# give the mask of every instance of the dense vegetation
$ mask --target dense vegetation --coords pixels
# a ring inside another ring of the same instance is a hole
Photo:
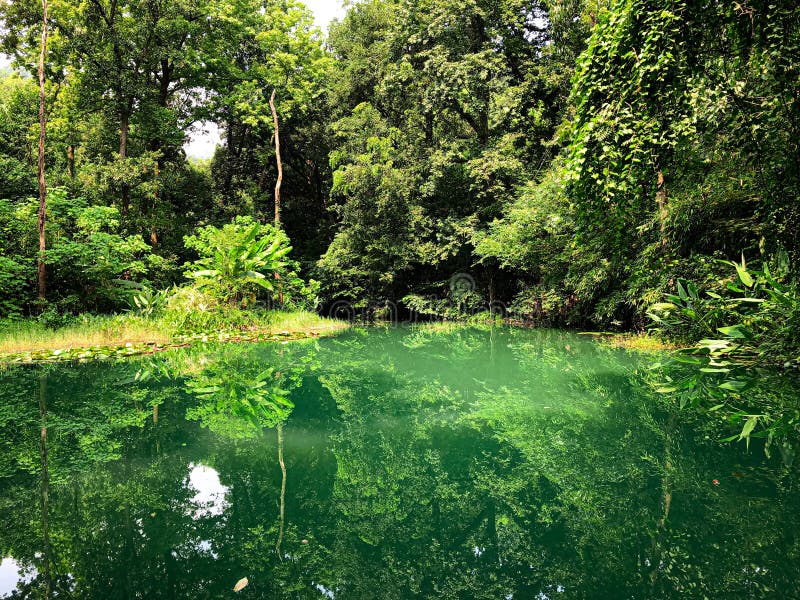
[[[779,364],[797,359],[797,266],[800,253],[800,14],[791,0],[709,3],[690,0],[541,0],[361,0],[323,37],[304,6],[294,0],[245,1],[61,0],[50,2],[46,74],[47,296],[36,300],[36,187],[37,87],[33,79],[41,46],[42,4],[37,0],[4,2],[4,51],[14,56],[19,70],[0,79],[0,245],[0,311],[10,317],[119,311],[131,303],[131,289],[145,290],[145,302],[189,276],[196,289],[225,305],[247,308],[260,303],[329,309],[340,306],[369,315],[389,308],[446,318],[502,309],[515,318],[537,324],[642,329],[652,322],[683,341],[725,337],[751,340],[752,353]],[[182,148],[190,125],[202,121],[220,124],[225,143],[208,163],[188,160]],[[702,304],[712,317],[704,319],[686,301]],[[755,285],[762,294],[747,301],[743,292]],[[273,199],[276,181],[282,183],[282,204]],[[750,267],[763,275],[750,286]],[[276,133],[283,151],[276,162]]]

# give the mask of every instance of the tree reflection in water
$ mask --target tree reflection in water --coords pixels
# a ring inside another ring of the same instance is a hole
[[[767,458],[754,440],[750,447],[720,444],[720,424],[700,411],[681,411],[675,402],[649,385],[651,359],[605,348],[567,333],[440,328],[353,331],[334,339],[290,345],[207,346],[129,362],[48,367],[46,390],[36,369],[0,370],[0,510],[0,554],[24,571],[11,597],[47,597],[49,578],[52,597],[101,598],[222,597],[245,575],[251,583],[240,594],[249,597],[428,597],[675,598],[779,596],[797,588],[798,473],[778,456]],[[47,473],[42,467],[42,440],[46,441]],[[46,411],[35,400],[43,388]]]

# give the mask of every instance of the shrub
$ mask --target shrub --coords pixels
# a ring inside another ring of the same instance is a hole
[[[677,281],[677,294],[668,295],[665,302],[654,305],[649,313],[655,328],[662,334],[681,341],[696,343],[698,349],[717,355],[762,364],[773,364],[796,361],[800,352],[800,340],[796,333],[800,324],[800,297],[794,287],[786,282],[789,271],[786,253],[780,253],[772,262],[772,268],[766,260],[760,270],[749,268],[743,256],[741,262],[720,261],[731,267],[731,277],[717,281],[715,286],[702,294],[693,282],[682,280]]]
[[[163,282],[173,267],[169,260],[155,254],[141,236],[120,234],[120,213],[114,207],[90,206],[84,198],[69,196],[64,188],[52,188],[48,195],[47,248],[46,252],[48,300],[59,311],[111,311],[126,307],[129,292],[119,281],[148,285],[152,281]],[[4,259],[0,265],[0,312],[21,312],[33,302],[36,283],[36,264],[38,252],[37,216],[38,200],[31,199],[17,203],[0,200],[0,250]],[[13,298],[13,305],[4,306],[5,297]]]
[[[0,318],[21,317],[24,309],[24,301],[29,283],[35,275],[31,263],[27,264],[23,257],[15,256],[11,257],[0,255]]]
[[[296,309],[306,308],[314,301],[319,285],[312,280],[307,283],[297,275],[298,264],[288,258],[291,248],[288,236],[281,229],[271,225],[263,225],[248,217],[237,217],[233,222],[220,228],[209,226],[198,229],[195,235],[184,238],[186,246],[197,251],[201,258],[187,265],[185,275],[193,281],[196,288],[233,307],[250,308],[260,299],[266,299],[270,304]]]
[[[777,376],[774,369],[761,368],[780,366],[785,369],[800,366],[800,340],[796,333],[800,325],[800,297],[795,287],[785,282],[789,272],[786,254],[782,253],[771,262],[764,262],[760,270],[749,268],[743,257],[741,263],[724,261],[732,270],[732,277],[717,281],[713,289],[701,293],[696,284],[684,280],[677,283],[677,294],[668,295],[667,301],[652,306],[650,315],[657,330],[664,335],[695,343],[693,347],[676,352],[669,363],[653,365],[653,369],[662,371],[657,392],[677,395],[681,406],[702,407],[741,428],[741,432],[727,439],[750,442],[751,438],[766,438],[766,452],[777,440],[785,461],[791,455],[788,434],[796,435],[799,422],[794,379]]]

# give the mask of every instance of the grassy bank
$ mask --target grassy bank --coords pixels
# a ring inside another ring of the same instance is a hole
[[[658,336],[645,333],[624,333],[602,332],[581,332],[579,335],[595,338],[603,344],[615,347],[634,351],[647,352],[660,352],[679,349],[681,347]]]
[[[11,321],[0,324],[0,360],[34,360],[61,355],[89,358],[92,351],[106,350],[99,354],[108,355],[111,349],[118,348],[117,354],[133,354],[149,348],[154,349],[206,339],[234,341],[252,341],[273,339],[293,339],[329,334],[347,327],[346,323],[323,318],[313,313],[271,311],[248,313],[244,322],[241,316],[227,326],[223,320],[214,330],[201,332],[181,330],[173,319],[132,315],[95,316],[89,315],[78,317],[71,323],[55,329],[33,320]]]

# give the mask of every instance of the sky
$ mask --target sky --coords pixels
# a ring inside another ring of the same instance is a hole
[[[314,12],[316,24],[325,30],[332,19],[336,18],[340,18],[344,16],[345,10],[342,5],[342,0],[305,0],[304,3]]]
[[[184,148],[189,158],[202,159],[212,158],[216,148],[221,142],[219,128],[214,123],[197,123],[190,135],[190,141],[185,144]],[[344,16],[345,10],[342,5],[342,0],[304,0],[305,4],[313,11],[316,25],[326,31],[329,24],[334,18],[340,18]]]

